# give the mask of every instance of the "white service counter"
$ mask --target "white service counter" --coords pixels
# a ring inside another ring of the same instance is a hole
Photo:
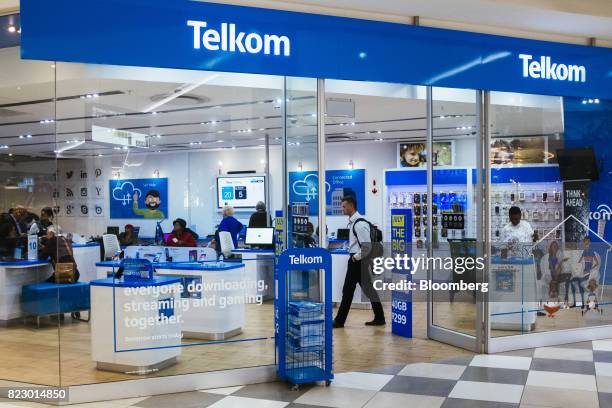
[[[491,329],[500,330],[511,330],[529,332],[535,329],[538,308],[536,272],[533,258],[512,258],[504,259],[497,256],[491,258],[491,268],[489,280],[489,288],[490,292],[489,303]]]
[[[274,299],[274,267],[275,251],[262,249],[235,249],[232,254],[239,254],[245,267],[245,279],[252,283],[247,290],[247,294],[251,299],[258,295],[262,295],[264,300]],[[261,281],[265,286],[261,292],[257,286]]]
[[[241,333],[245,323],[246,304],[253,303],[248,294],[249,281],[245,276],[245,265],[241,263],[223,262],[206,262],[202,263],[166,263],[154,264],[157,276],[179,277],[185,289],[181,297],[190,301],[189,309],[183,312],[183,337],[190,338],[212,340],[224,340],[235,336]]]
[[[21,308],[21,294],[22,286],[30,284],[42,282],[49,278],[53,273],[53,269],[50,263],[46,261],[14,261],[12,262],[0,262],[0,324],[4,324],[13,319],[24,317],[25,315]]]
[[[100,370],[119,372],[129,374],[143,374],[152,373],[175,363],[181,352],[181,334],[180,311],[176,307],[166,308],[162,302],[175,302],[180,300],[180,278],[156,277],[151,281],[127,282],[110,279],[95,280],[90,283],[91,293],[91,339],[92,357]],[[125,307],[134,304],[140,306],[134,307]]]

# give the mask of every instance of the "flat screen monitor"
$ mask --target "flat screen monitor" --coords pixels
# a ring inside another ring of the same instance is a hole
[[[350,236],[350,231],[349,229],[341,228],[337,230],[337,239],[340,240],[344,241],[348,241]]]
[[[120,228],[117,226],[107,226],[107,234],[114,235],[119,235],[120,231]]]
[[[265,176],[247,176],[231,177],[217,177],[217,202],[218,208],[222,208],[227,205],[237,208],[255,208],[258,202],[266,202],[266,180]]]
[[[245,243],[247,245],[274,245],[274,228],[247,228]]]
[[[587,180],[595,181],[599,180],[599,172],[594,151],[592,147],[586,147],[584,148],[577,148],[561,149],[557,150],[557,158],[559,166],[562,181]]]

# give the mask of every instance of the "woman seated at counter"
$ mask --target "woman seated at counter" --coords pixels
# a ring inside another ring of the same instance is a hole
[[[234,217],[234,210],[232,206],[226,205],[223,209],[223,218],[219,226],[218,231],[222,232],[225,231],[230,233],[235,248],[238,248],[238,234],[243,230],[243,224]]]
[[[185,220],[180,218],[173,221],[173,231],[168,237],[165,244],[169,247],[196,247],[198,235],[187,227],[187,224]]]
[[[137,244],[138,239],[135,233],[134,232],[134,226],[131,224],[126,224],[124,228],[124,232],[120,233],[118,237],[119,242],[121,246],[132,246]]]

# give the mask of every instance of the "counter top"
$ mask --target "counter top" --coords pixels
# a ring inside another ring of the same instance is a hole
[[[160,286],[173,284],[182,282],[180,278],[176,278],[164,276],[155,276],[152,280],[148,281],[144,280],[140,281],[128,281],[118,280],[111,278],[95,280],[90,282],[90,286],[111,287],[143,287]]]
[[[21,260],[17,261],[0,261],[0,267],[31,267],[44,266],[49,264],[49,261],[41,260]]]
[[[535,263],[532,257],[524,258],[515,257],[503,258],[499,256],[492,256],[491,259],[491,264],[496,265],[530,265]]]
[[[100,247],[100,244],[95,242],[88,242],[90,243],[80,244],[74,244],[72,245],[73,249],[79,248],[94,247]]]
[[[257,253],[273,255],[276,253],[273,249],[256,249],[242,248],[238,248],[240,249],[236,249],[232,250],[232,253]]]
[[[349,255],[349,253],[348,249],[336,249],[334,250],[330,250],[330,253],[333,255]]]
[[[214,271],[219,271],[237,269],[243,267],[244,263],[232,262],[224,262],[210,261],[208,262],[192,262],[152,263],[153,267],[157,269],[187,270]],[[103,267],[111,267],[115,268],[120,266],[120,261],[103,261],[96,263],[96,266]]]

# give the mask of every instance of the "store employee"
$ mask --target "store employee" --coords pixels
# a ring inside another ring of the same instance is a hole
[[[180,218],[173,221],[173,231],[168,238],[166,242],[166,246],[173,247],[196,247],[197,245],[195,233],[187,228],[187,224],[185,220]]]
[[[506,245],[506,249],[512,256],[522,256],[521,250],[525,244],[536,242],[538,238],[530,224],[526,221],[522,220],[522,213],[519,207],[514,206],[509,209],[509,223],[502,228],[501,235],[501,242]]]

